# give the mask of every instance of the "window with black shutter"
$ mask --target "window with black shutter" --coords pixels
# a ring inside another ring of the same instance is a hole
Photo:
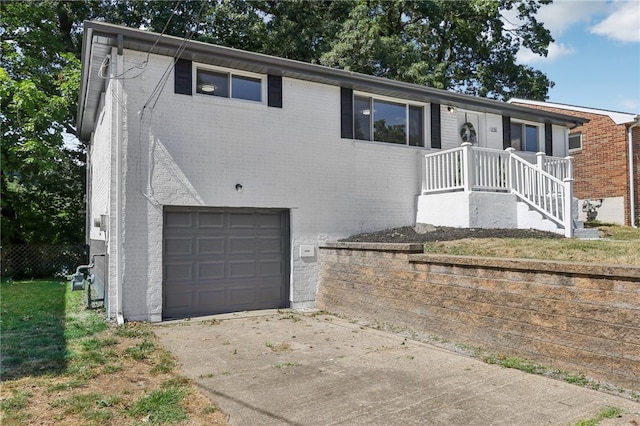
[[[545,154],[549,156],[553,156],[553,142],[552,127],[551,123],[545,123]]]
[[[179,59],[175,62],[174,71],[175,89],[175,93],[179,94],[192,95],[192,61],[183,59]]]
[[[430,107],[431,140],[431,148],[437,149],[441,149],[441,113],[440,104],[432,103]]]

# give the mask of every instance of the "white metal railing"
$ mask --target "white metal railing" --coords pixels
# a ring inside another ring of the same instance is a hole
[[[572,158],[547,157],[544,153],[538,153],[536,164],[530,162],[517,155],[515,149],[509,148],[503,151],[477,147],[465,142],[461,147],[425,155],[423,165],[422,194],[439,192],[462,191],[480,191],[511,192],[548,218],[563,226],[567,237],[571,237],[573,229],[572,216],[573,181],[572,176]]]

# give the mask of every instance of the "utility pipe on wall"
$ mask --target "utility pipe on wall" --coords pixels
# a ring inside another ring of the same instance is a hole
[[[111,139],[115,141],[115,160],[116,164],[115,189],[116,193],[115,224],[116,229],[114,237],[115,241],[115,273],[117,298],[116,305],[116,320],[119,325],[124,324],[123,307],[123,232],[122,226],[123,220],[123,186],[122,179],[123,167],[122,163],[123,159],[122,139],[123,109],[121,105],[123,98],[123,79],[112,78],[110,83],[115,85],[115,103],[116,107],[115,116],[115,138]],[[113,48],[111,52],[115,69],[112,73],[112,77],[122,75],[124,70],[122,56],[118,54],[117,48]]]
[[[628,131],[628,140],[629,174],[629,185],[630,195],[629,199],[630,205],[630,218],[631,226],[635,228],[637,227],[635,220],[635,179],[634,170],[633,147],[633,128],[640,125],[640,116],[636,116],[634,124],[629,126]]]

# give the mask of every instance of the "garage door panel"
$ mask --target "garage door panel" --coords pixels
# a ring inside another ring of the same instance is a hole
[[[281,254],[283,251],[282,242],[282,238],[272,237],[260,237],[257,241],[257,245],[259,253],[268,254]]]
[[[246,254],[252,254],[256,252],[257,246],[256,238],[252,236],[245,237],[229,237],[229,255]]]
[[[255,220],[255,215],[251,213],[238,213],[230,216],[229,221],[229,226],[231,229],[244,228],[255,228],[256,225]]]
[[[252,278],[256,277],[256,265],[254,261],[229,261],[229,273],[228,278],[232,279],[245,278]]]
[[[282,296],[282,289],[280,286],[276,285],[274,287],[261,289],[259,291],[259,299],[262,300],[271,300],[275,298],[278,298]]]
[[[167,212],[165,215],[165,228],[183,228],[188,227],[188,228],[192,227],[192,215],[186,215],[182,212]]]
[[[200,262],[197,264],[198,270],[198,279],[204,279],[209,280],[216,279],[220,280],[225,278],[225,262]]]
[[[220,310],[224,308],[226,303],[225,298],[225,289],[218,289],[216,290],[204,290],[198,292],[198,299],[197,304],[201,310],[211,309],[214,314],[216,310]]]
[[[194,278],[192,271],[193,271],[193,263],[173,263],[171,264],[167,264],[164,269],[165,273],[165,281],[183,282],[187,282],[193,280]]]
[[[199,212],[197,215],[199,228],[217,228],[221,229],[224,228],[224,224],[225,214],[221,212]]]
[[[280,216],[274,215],[262,215],[257,222],[257,226],[262,229],[280,229],[282,225]]]
[[[225,237],[199,237],[197,241],[198,241],[198,255],[224,254],[225,250]]]
[[[259,262],[259,276],[264,278],[269,277],[278,277],[282,276],[283,270],[282,263],[281,259],[274,259],[272,260],[263,260]]]
[[[193,292],[187,289],[183,289],[182,291],[176,292],[172,292],[165,305],[165,308],[172,309],[187,309],[191,307],[193,303],[192,296]]]
[[[248,310],[287,307],[289,302],[288,263],[289,252],[287,212],[282,210],[254,209],[205,209],[169,208],[165,213],[163,264],[164,268],[163,297],[163,316],[167,318],[182,317]]]
[[[233,288],[228,291],[229,299],[228,301],[231,306],[243,306],[255,304],[257,301],[257,297],[256,299],[257,292],[255,288],[250,286],[245,286],[243,287]]]
[[[170,237],[165,239],[165,254],[171,256],[189,256],[193,255],[193,239],[190,237]]]

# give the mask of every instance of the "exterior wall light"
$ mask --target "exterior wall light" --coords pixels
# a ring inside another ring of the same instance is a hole
[[[241,192],[243,191],[243,185],[239,183],[235,185],[235,190],[240,193]]]

